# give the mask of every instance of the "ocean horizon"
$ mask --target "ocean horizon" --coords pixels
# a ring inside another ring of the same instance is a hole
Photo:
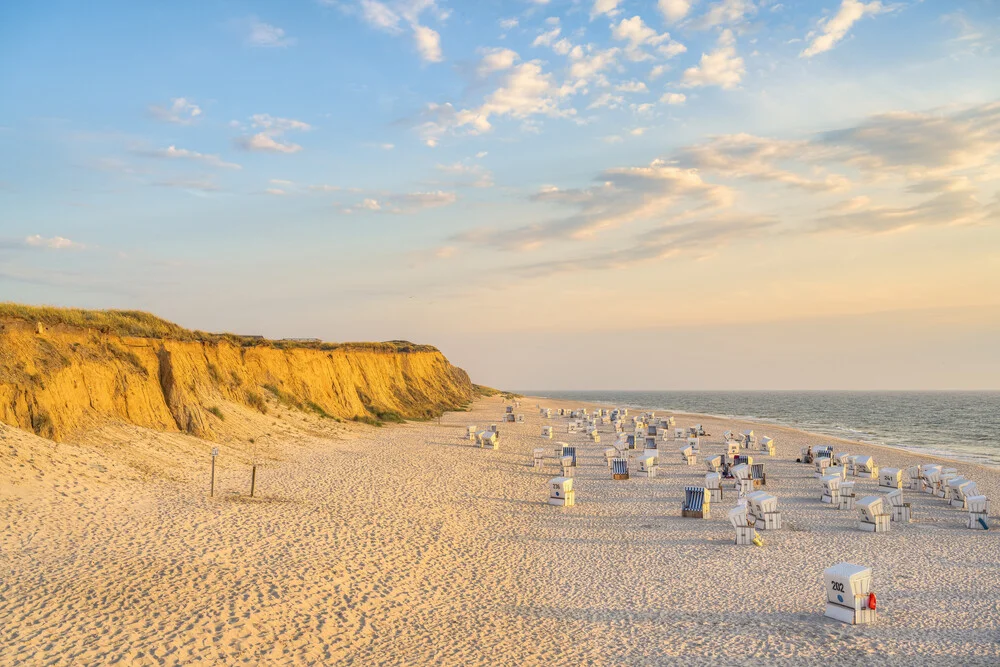
[[[627,407],[703,414],[726,419],[755,421],[796,428],[806,431],[859,442],[897,447],[905,450],[1000,467],[1000,391],[825,391],[821,390],[747,391],[630,391],[604,390],[537,390],[516,390],[521,394],[557,399],[611,404]]]

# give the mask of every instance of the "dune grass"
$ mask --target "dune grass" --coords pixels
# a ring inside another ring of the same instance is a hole
[[[332,351],[341,349],[392,352],[437,352],[437,348],[427,345],[420,345],[405,341],[331,343],[327,342],[277,340],[229,333],[211,333],[195,330],[190,330],[146,312],[131,310],[91,310],[45,306],[36,306],[0,301],[0,319],[15,319],[47,326],[64,326],[95,330],[101,333],[124,337],[145,338],[197,342],[219,342],[226,341],[241,347],[269,347],[279,349],[305,349]]]

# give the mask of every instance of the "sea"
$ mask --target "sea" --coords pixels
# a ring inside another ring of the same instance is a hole
[[[922,391],[918,392],[800,391],[559,391],[525,390],[517,392],[526,395],[656,410],[698,413],[724,418],[777,424],[849,440],[891,446],[913,451],[1000,467],[1000,391]]]

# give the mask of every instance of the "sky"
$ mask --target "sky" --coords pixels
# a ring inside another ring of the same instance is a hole
[[[1000,0],[913,0],[343,0],[39,3],[22,0],[0,4],[0,300],[79,307],[143,309],[195,329],[336,341],[404,339],[436,345],[478,383],[517,389],[1000,389]]]

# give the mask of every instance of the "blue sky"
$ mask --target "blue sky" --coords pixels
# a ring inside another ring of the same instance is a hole
[[[293,2],[124,3],[10,2],[0,12],[0,299],[74,306],[142,308],[200,329],[346,340],[406,338],[436,344],[482,382],[521,387],[995,388],[1000,356],[987,342],[1000,331],[1000,76],[1000,3],[991,0],[945,1],[585,0],[450,2],[441,0],[305,0]],[[660,370],[640,380],[623,381],[619,363],[605,358],[582,370],[549,361],[567,349],[567,339],[657,357]],[[815,345],[788,356],[769,334],[729,342],[715,333],[737,325],[798,331]],[[858,338],[831,335],[830,319],[857,322]],[[666,350],[680,344],[698,364],[683,366]],[[889,323],[906,321],[906,347]],[[930,353],[943,355],[941,364],[920,363]]]

